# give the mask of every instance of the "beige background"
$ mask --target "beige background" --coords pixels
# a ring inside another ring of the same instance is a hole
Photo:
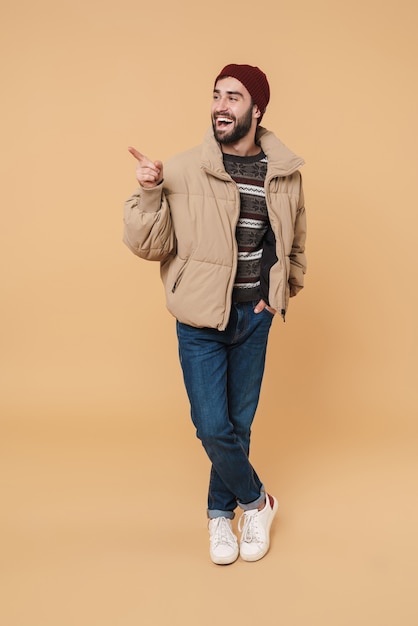
[[[8,0],[1,7],[1,348],[1,623],[5,626],[60,626],[209,625],[221,620],[246,625],[261,622],[287,626],[416,625],[417,527],[417,257],[417,10],[414,0],[385,1],[213,2],[204,6],[191,0],[176,2]],[[205,503],[208,463],[193,433],[177,360],[174,321],[165,310],[157,265],[140,262],[121,244],[123,200],[135,189],[134,164],[125,147],[132,144],[152,158],[165,158],[201,141],[208,125],[213,77],[229,61],[259,65],[269,76],[273,98],[263,122],[307,161],[303,171],[309,219],[309,271],[305,290],[292,302],[286,324],[276,320],[272,332],[263,395],[254,431],[253,462],[281,505],[268,557],[256,564],[239,562],[228,568],[215,567],[208,559]]]

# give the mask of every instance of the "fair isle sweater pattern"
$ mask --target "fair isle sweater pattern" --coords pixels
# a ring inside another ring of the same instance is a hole
[[[236,229],[236,237],[238,248],[238,262],[233,293],[233,301],[238,302],[245,302],[259,300],[261,296],[260,285],[260,271],[264,237],[268,229],[269,222],[265,196],[264,183],[267,170],[267,156],[262,152],[257,155],[248,157],[239,157],[227,154],[223,155],[225,168],[227,172],[236,183],[240,194],[240,214]]]

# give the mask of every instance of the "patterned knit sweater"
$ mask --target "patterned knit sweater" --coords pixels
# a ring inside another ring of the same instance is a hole
[[[260,284],[260,270],[263,247],[263,239],[269,227],[269,222],[265,197],[264,184],[267,168],[267,156],[262,152],[258,155],[247,157],[239,157],[227,154],[223,155],[225,168],[227,172],[237,184],[240,194],[240,215],[236,230],[236,238],[238,246],[238,263],[233,292],[233,301],[238,302],[258,301],[261,297]]]

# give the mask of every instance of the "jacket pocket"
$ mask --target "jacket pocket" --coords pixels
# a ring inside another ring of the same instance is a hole
[[[167,308],[178,321],[192,326],[224,329],[226,297],[231,283],[231,266],[198,260],[193,257],[186,262],[178,263],[171,277],[166,283],[166,300]]]
[[[192,257],[192,255],[190,255],[183,263],[176,274],[171,290],[174,294],[181,281],[183,277],[185,271]]]

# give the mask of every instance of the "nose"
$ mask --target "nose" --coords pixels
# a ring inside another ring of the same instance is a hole
[[[217,112],[225,112],[228,110],[227,103],[227,99],[221,96],[215,101],[214,106],[214,111]]]

